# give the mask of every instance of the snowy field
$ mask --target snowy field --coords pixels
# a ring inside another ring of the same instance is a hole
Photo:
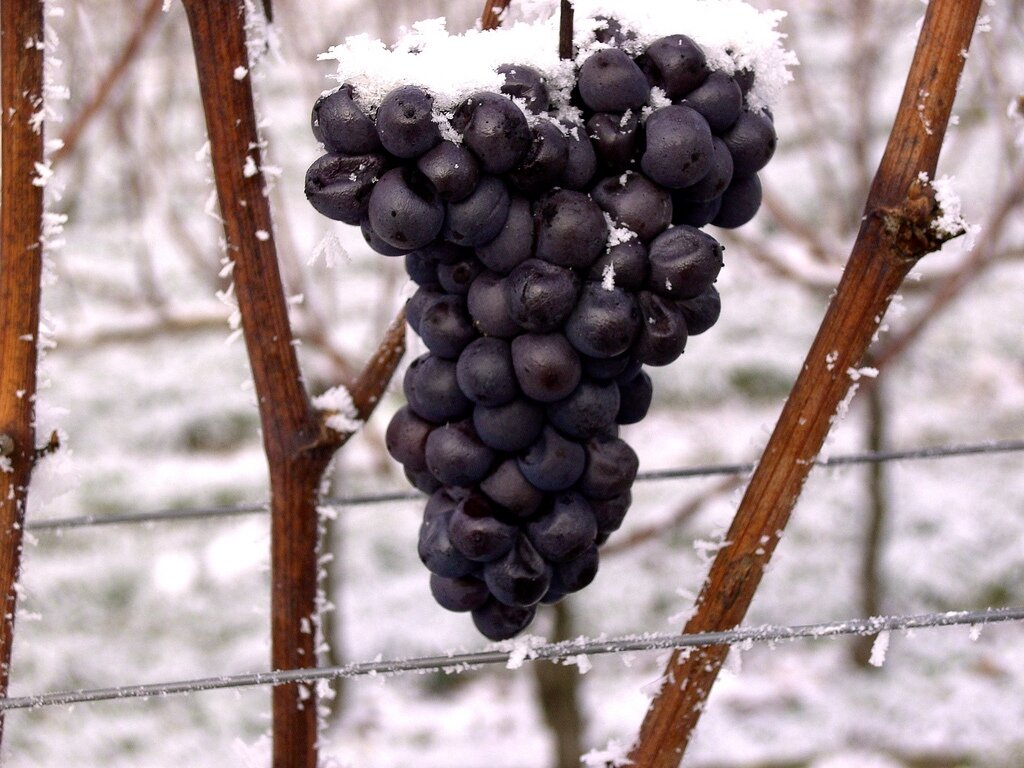
[[[41,464],[29,520],[263,502],[266,476],[244,346],[231,339],[214,217],[202,119],[183,10],[172,2],[125,80],[57,172],[64,196],[52,206],[70,217],[44,301],[58,346],[45,356],[40,426],[61,428],[66,449]],[[865,190],[895,111],[923,5],[895,0],[818,4],[792,1],[782,26],[801,63],[775,111],[781,146],[764,179],[772,204],[726,244],[722,321],[690,344],[682,360],[655,373],[655,405],[648,419],[624,432],[646,471],[756,459],[816,329],[855,234]],[[851,639],[792,642],[733,651],[699,727],[687,763],[705,768],[926,768],[1024,765],[1024,626],[1009,624],[973,632],[963,628],[896,633],[863,665]],[[256,513],[222,519],[34,531],[25,555],[10,695],[266,670],[269,660],[268,520]],[[830,456],[866,450],[872,423],[882,426],[889,449],[971,443],[1024,437],[1024,124],[1010,103],[1024,92],[1024,2],[993,3],[972,47],[940,175],[950,175],[991,262],[880,374],[880,416],[859,396],[825,448]],[[363,31],[392,42],[401,23],[445,14],[453,31],[468,27],[480,9],[477,0],[381,3],[276,1],[277,26],[257,79],[271,162],[282,170],[271,195],[305,371],[315,393],[332,386],[347,363],[358,368],[410,291],[399,262],[369,253],[357,232],[316,216],[302,195],[302,174],[317,154],[307,115],[334,68],[315,56],[347,35]],[[879,612],[900,614],[1024,605],[1024,457],[1010,454],[888,464],[883,473],[884,522],[877,582]],[[556,765],[532,667],[346,681],[324,726],[323,765],[377,768],[531,768]],[[11,768],[267,766],[270,696],[261,688],[8,713],[1,763]],[[336,508],[327,522],[334,661],[432,654],[484,646],[468,619],[435,606],[416,552],[420,504],[404,502]],[[710,544],[725,530],[740,496],[718,478],[644,482],[616,542],[665,521],[658,535],[608,553],[594,584],[567,602],[574,637],[672,631],[680,629],[703,578]],[[873,500],[869,469],[816,469],[748,617],[748,623],[799,624],[863,616],[866,584],[861,570]],[[651,653],[597,658],[578,680],[583,752],[634,738],[664,658]],[[87,102],[139,16],[142,2],[63,0],[59,77],[72,89],[57,136]],[[379,412],[339,456],[331,472],[334,497],[406,489],[404,478],[383,449],[384,426],[402,399],[394,385]],[[908,331],[944,278],[975,255],[959,241],[922,261],[888,321],[882,344]],[[540,614],[529,632],[552,638],[554,615]],[[693,500],[694,513],[668,523]]]

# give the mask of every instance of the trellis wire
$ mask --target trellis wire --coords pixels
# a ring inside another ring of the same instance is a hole
[[[106,515],[89,515],[28,521],[25,529],[33,531],[58,530],[124,524],[137,524],[234,517],[267,512],[268,506],[264,503],[163,510]],[[938,446],[897,451],[867,452],[833,456],[813,461],[816,466],[831,467],[913,460],[948,458],[982,454],[1014,453],[1024,451],[1024,440],[1006,440],[971,444]],[[636,480],[644,482],[742,474],[752,471],[756,465],[755,461],[640,472]],[[322,499],[320,506],[330,508],[351,507],[423,499],[423,494],[414,491],[391,492]]]
[[[144,698],[213,690],[301,683],[365,676],[436,672],[460,672],[483,665],[507,664],[511,661],[571,661],[574,657],[723,645],[772,642],[809,638],[816,639],[855,635],[874,635],[882,632],[934,627],[972,626],[1024,620],[1024,607],[991,610],[935,613],[909,616],[891,616],[792,626],[764,625],[727,631],[690,634],[650,634],[603,639],[582,638],[571,641],[533,645],[519,641],[507,641],[496,649],[465,653],[362,662],[332,667],[240,674],[153,684],[57,692],[21,697],[0,698],[0,711],[27,709],[116,700]]]

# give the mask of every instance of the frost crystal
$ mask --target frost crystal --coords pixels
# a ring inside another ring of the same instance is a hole
[[[869,662],[872,666],[880,667],[884,664],[889,646],[890,634],[887,630],[878,634],[872,646]]]
[[[611,739],[604,750],[593,749],[580,758],[582,764],[588,768],[605,768],[610,765],[614,768],[622,768],[633,764],[628,757],[629,749],[627,745],[617,740]]]
[[[345,386],[338,386],[328,390],[313,400],[313,404],[318,408],[325,411],[331,412],[325,423],[331,429],[343,434],[349,434],[359,431],[364,423],[360,418],[350,392]]]

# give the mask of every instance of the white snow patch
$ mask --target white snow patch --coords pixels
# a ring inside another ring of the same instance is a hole
[[[234,71],[234,80],[240,81],[244,79],[247,75],[249,71],[247,67],[242,66],[238,66]]]
[[[362,428],[364,423],[359,417],[358,412],[348,389],[343,386],[335,386],[312,400],[317,408],[332,413],[325,421],[329,428],[343,434],[347,434],[357,432]]]
[[[521,668],[526,661],[535,657],[535,648],[546,644],[548,640],[539,636],[527,634],[497,644],[498,648],[509,653],[509,657],[506,665],[506,669],[515,670]]]
[[[260,229],[261,230],[256,230],[255,235],[257,239],[262,242],[269,241],[270,237],[270,233],[266,230]]]
[[[351,261],[351,257],[342,244],[335,230],[329,230],[315,247],[307,264],[311,266],[322,259],[325,266],[329,269],[342,262],[347,263]]]
[[[622,768],[634,764],[628,757],[629,745],[612,738],[604,749],[593,749],[580,757],[580,762],[588,768],[605,768],[609,766],[616,768]]]
[[[251,155],[247,155],[243,168],[243,174],[246,178],[250,178],[256,175],[259,171],[258,167],[255,160]]]
[[[873,644],[869,658],[869,662],[872,666],[881,667],[885,662],[890,642],[890,633],[884,630],[877,635]]]
[[[611,291],[615,288],[615,269],[613,263],[609,262],[604,268],[602,275],[602,280],[601,285],[604,290]]]

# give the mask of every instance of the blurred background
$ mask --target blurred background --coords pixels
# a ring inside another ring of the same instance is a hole
[[[53,160],[62,195],[50,209],[68,216],[63,247],[54,252],[44,305],[56,345],[45,357],[40,429],[61,428],[65,449],[39,466],[29,520],[263,502],[267,478],[244,347],[228,325],[232,311],[188,30],[181,5],[160,0],[62,0],[64,15],[52,17],[61,64],[53,76],[70,91],[47,135],[65,141]],[[779,1],[754,5],[790,11],[782,26],[801,63],[775,114],[781,144],[765,175],[765,206],[753,223],[737,232],[712,231],[727,247],[722,320],[670,368],[655,371],[656,402],[647,421],[623,431],[647,470],[752,460],[764,444],[840,275],[901,93],[924,6],[903,0]],[[1024,121],[1024,2],[988,3],[969,57],[939,173],[953,176],[968,221],[981,227],[972,250],[960,239],[922,261],[889,315],[870,364],[876,366],[826,447],[827,454],[978,442],[1024,436]],[[1008,625],[983,630],[924,630],[893,636],[883,665],[871,665],[871,640],[808,641],[733,651],[687,759],[700,768],[927,768],[1024,765],[1024,628]],[[269,664],[268,520],[259,513],[200,521],[35,531],[25,552],[11,695],[264,670]],[[815,471],[754,604],[749,623],[806,623],[869,615],[999,607],[1024,604],[1024,459],[1012,453]],[[303,174],[319,150],[309,131],[309,111],[332,69],[316,55],[351,34],[366,33],[390,42],[415,19],[445,16],[452,32],[473,26],[483,0],[394,0],[390,2],[274,0],[274,26],[253,29],[263,53],[255,80],[272,170],[277,239],[308,384],[316,394],[357,372],[410,292],[400,261],[369,253],[357,232],[319,217],[303,199]],[[584,752],[634,737],[663,663],[658,653],[595,658],[591,670],[549,665],[344,682],[325,701],[324,766],[570,768]],[[712,478],[642,483],[624,527],[610,542],[594,585],[541,616],[530,631],[551,638],[679,630],[737,501],[740,480]],[[8,714],[2,763],[13,768],[268,765],[269,692],[249,689]],[[468,618],[435,607],[415,548],[420,502],[325,509],[324,590],[335,609],[326,616],[323,664],[478,648],[482,643]],[[394,385],[376,416],[339,455],[332,470],[332,496],[405,489],[405,480],[382,446],[384,428],[402,398]]]

